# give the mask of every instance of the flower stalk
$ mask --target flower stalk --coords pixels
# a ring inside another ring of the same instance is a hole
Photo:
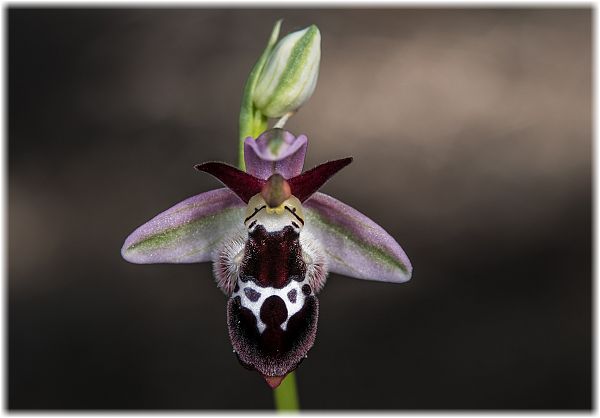
[[[274,390],[274,394],[276,410],[283,412],[296,412],[300,410],[296,384],[295,372],[290,372],[278,387]]]
[[[283,115],[276,123],[273,127],[273,128],[277,128],[282,129],[290,118],[295,114],[295,111],[291,111]]]
[[[244,142],[247,137],[257,138],[261,134],[268,128],[268,118],[259,111],[254,104],[254,93],[259,77],[266,62],[278,39],[282,20],[280,19],[275,24],[272,30],[267,46],[250,73],[245,85],[243,95],[239,118],[239,154],[238,165],[240,169],[245,171],[244,150]]]
[[[268,118],[259,111],[254,104],[254,91],[262,70],[271,52],[275,46],[278,37],[282,19],[279,19],[273,27],[267,46],[252,69],[244,87],[244,93],[242,97],[242,106],[240,110],[239,126],[240,130],[239,141],[239,152],[238,167],[242,170],[246,171],[246,164],[244,161],[244,140],[250,136],[257,139],[268,127]]]

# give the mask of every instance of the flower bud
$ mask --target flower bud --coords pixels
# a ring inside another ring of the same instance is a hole
[[[280,117],[301,107],[311,96],[316,86],[320,59],[320,32],[314,24],[305,29],[289,34],[280,40],[271,52],[261,73],[254,91],[253,100],[256,107],[262,114],[272,118]]]

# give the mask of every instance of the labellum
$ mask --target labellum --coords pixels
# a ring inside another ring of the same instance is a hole
[[[289,372],[295,369],[305,357],[315,341],[319,306],[316,294],[324,285],[326,273],[325,258],[318,243],[302,232],[305,223],[302,205],[320,186],[339,170],[351,162],[351,157],[326,163],[288,181],[276,172],[265,181],[221,163],[208,163],[196,166],[197,169],[214,175],[237,194],[243,201],[248,203],[244,219],[247,235],[232,245],[230,241],[224,245],[215,264],[215,272],[219,286],[230,296],[227,306],[227,322],[233,347],[241,363],[247,368],[257,370],[271,387],[276,387]]]

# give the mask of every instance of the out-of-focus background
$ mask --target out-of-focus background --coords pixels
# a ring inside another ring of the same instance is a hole
[[[316,93],[287,126],[293,133],[309,135],[307,166],[352,154],[356,161],[325,186],[324,191],[356,207],[386,228],[404,247],[414,266],[413,280],[403,286],[331,276],[320,296],[321,310],[317,342],[297,373],[302,409],[587,409],[592,407],[591,262],[591,79],[591,9],[429,9],[282,10],[8,8],[8,210],[9,232],[8,297],[8,408],[17,409],[272,409],[272,394],[260,376],[241,367],[232,352],[225,325],[225,299],[213,282],[210,265],[130,265],[118,254],[125,237],[140,224],[184,198],[220,186],[217,181],[192,169],[194,164],[209,160],[236,161],[238,111],[245,78],[264,47],[274,21],[284,17],[283,33],[315,23],[322,32],[322,63]]]

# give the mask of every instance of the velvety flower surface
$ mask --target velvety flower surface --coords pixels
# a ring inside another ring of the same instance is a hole
[[[230,339],[240,362],[246,367],[257,370],[273,388],[305,358],[315,339],[318,315],[317,295],[324,285],[328,271],[356,278],[401,283],[410,279],[412,271],[410,262],[399,244],[382,228],[360,212],[332,197],[316,191],[333,175],[351,162],[351,157],[328,162],[302,173],[308,139],[280,129],[271,129],[256,139],[247,138],[244,145],[247,173],[223,163],[211,162],[195,166],[198,170],[210,173],[227,186],[189,198],[158,215],[134,231],[126,240],[122,250],[123,258],[134,263],[191,263],[211,261],[218,287],[228,296],[227,317]]]

